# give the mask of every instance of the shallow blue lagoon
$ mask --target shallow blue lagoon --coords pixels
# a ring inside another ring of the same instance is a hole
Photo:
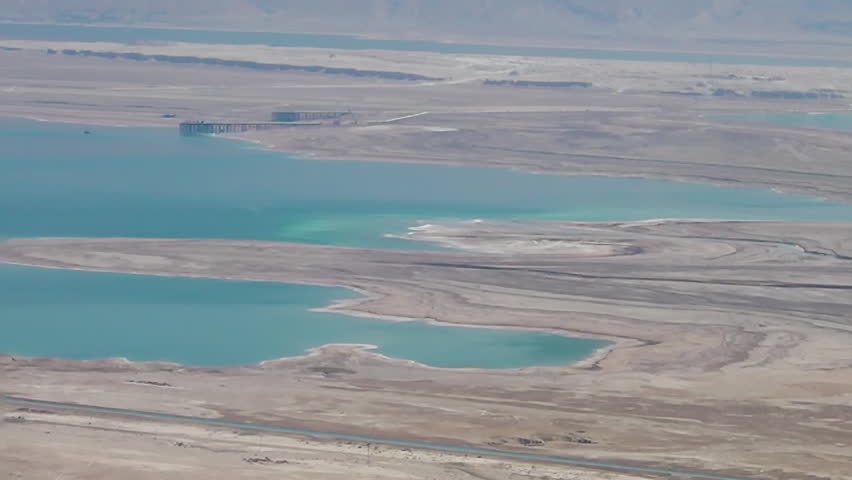
[[[171,361],[194,366],[233,366],[306,353],[307,349],[333,343],[359,343],[376,345],[381,354],[441,367],[518,368],[539,365],[561,365],[584,358],[608,342],[527,331],[436,326],[420,322],[393,322],[308,311],[336,300],[358,297],[347,289],[285,284],[111,274],[0,265],[0,352],[22,355],[86,359],[125,357],[135,361]]]
[[[257,239],[387,248],[416,248],[418,243],[384,237],[385,233],[402,233],[419,220],[493,219],[625,220],[670,217],[851,221],[852,206],[755,189],[738,189],[639,179],[538,175],[494,169],[384,163],[303,160],[216,138],[184,138],[171,129],[124,129],[5,120],[0,122],[0,237],[47,236],[209,238]],[[598,341],[519,331],[438,327],[421,322],[395,323],[307,311],[353,294],[346,290],[307,286],[122,275],[0,266],[0,352],[68,358],[128,357],[132,360],[166,360],[195,365],[237,365],[304,353],[305,349],[329,343],[377,344],[381,353],[436,366],[502,368],[562,364],[584,357],[605,343]]]
[[[442,53],[535,56],[689,63],[852,67],[852,61],[845,61],[815,58],[750,55],[598,49],[471,44],[429,41],[373,39],[341,35],[265,32],[254,32],[103,26],[44,24],[0,23],[0,38],[131,43],[161,41],[215,44],[235,44],[239,45],[256,44],[275,46],[324,48],[354,50],[364,50],[368,49],[402,51],[422,51]]]
[[[721,115],[710,117],[718,120],[768,124],[789,127],[846,130],[852,130],[852,111],[843,111],[841,112],[800,112],[752,113]]]
[[[419,220],[466,219],[508,219],[629,220],[668,217],[755,219],[852,220],[852,207],[806,197],[778,194],[766,190],[729,188],[642,179],[539,175],[495,169],[366,162],[304,160],[277,153],[257,150],[246,144],[214,138],[185,138],[170,129],[123,129],[16,121],[0,121],[0,237],[59,236],[205,238],[259,239],[387,248],[417,248],[417,243],[383,236],[402,233]],[[82,134],[87,127],[93,134]]]

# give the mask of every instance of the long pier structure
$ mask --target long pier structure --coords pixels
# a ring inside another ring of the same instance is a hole
[[[238,133],[250,131],[267,130],[278,128],[290,128],[298,126],[317,126],[322,124],[318,122],[256,122],[242,123],[220,122],[192,121],[190,122],[181,122],[179,128],[180,134],[184,136],[195,136],[209,134]]]
[[[276,122],[286,122],[290,123],[295,122],[309,121],[330,120],[337,119],[351,114],[351,112],[336,111],[278,111],[272,113],[271,119]]]

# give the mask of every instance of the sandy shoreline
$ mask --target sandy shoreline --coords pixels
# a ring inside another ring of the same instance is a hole
[[[254,133],[218,135],[218,137],[244,142],[262,150],[295,156],[301,159],[324,161],[342,160],[360,162],[383,162],[407,164],[425,163],[450,166],[467,167],[471,166],[512,170],[533,174],[627,178],[658,180],[733,188],[765,188],[781,194],[806,195],[825,201],[852,202],[852,196],[847,192],[834,191],[827,192],[813,186],[789,185],[768,182],[764,179],[743,182],[727,178],[696,176],[677,169],[648,173],[602,168],[586,167],[581,170],[568,169],[562,170],[553,170],[550,166],[544,167],[534,163],[526,164],[522,161],[514,165],[506,165],[485,161],[473,161],[469,158],[455,160],[445,159],[439,160],[402,156],[375,155],[371,157],[356,153],[349,153],[335,149],[333,153],[323,153],[317,150],[317,145],[303,146],[297,143],[273,143],[277,140],[285,140],[289,136],[268,132],[256,132]],[[329,134],[329,142],[336,132],[323,130],[317,132],[321,138]],[[778,126],[777,130],[798,131],[807,130]],[[815,128],[814,133],[828,133],[843,134],[843,131],[828,132]]]
[[[498,370],[522,372],[533,369],[586,368],[595,368],[597,364],[605,359],[609,353],[618,348],[640,345],[643,343],[636,339],[612,336],[590,335],[586,332],[577,332],[563,329],[526,327],[521,325],[467,325],[463,323],[453,323],[430,318],[409,317],[366,312],[355,309],[358,305],[381,300],[382,295],[364,289],[343,284],[334,284],[306,282],[276,282],[263,279],[246,278],[238,275],[232,276],[177,275],[166,272],[137,272],[117,269],[107,270],[93,268],[56,266],[34,263],[17,262],[0,259],[0,264],[63,270],[110,273],[178,278],[200,278],[237,281],[308,285],[346,289],[360,294],[363,298],[333,300],[329,305],[311,308],[307,311],[326,313],[335,313],[353,317],[359,317],[392,322],[422,322],[430,325],[460,328],[475,328],[497,330],[510,330],[548,333],[569,338],[586,338],[611,342],[582,359],[559,366],[536,366],[498,369]],[[340,350],[362,350],[386,361],[399,362],[423,368],[473,373],[495,369],[468,367],[439,367],[423,364],[412,360],[387,356],[375,351],[380,346],[367,344],[336,343],[319,345],[308,349],[301,355],[274,358],[265,360],[253,365],[236,365],[221,368],[253,368],[284,361],[313,358],[317,352]],[[123,356],[104,359],[93,359],[84,361],[119,361],[128,365],[167,364],[189,369],[200,368],[208,368],[170,362],[152,361],[132,361]],[[25,356],[15,355],[19,358],[30,358]],[[58,360],[73,361],[68,359],[57,358]]]
[[[471,166],[466,162],[440,161],[387,157],[364,157],[356,155],[322,155],[311,149],[301,149],[289,150],[264,139],[266,134],[234,134],[212,135],[210,136],[243,143],[265,151],[278,153],[304,160],[372,162],[385,163],[425,163],[452,166]],[[555,171],[524,166],[513,167],[486,163],[477,163],[475,166],[520,171],[533,174],[627,178],[670,181],[682,183],[697,183],[721,187],[736,187],[731,182],[688,177],[676,172],[652,174],[630,173],[622,173],[606,170],[590,170],[581,172],[565,171]],[[153,123],[137,125],[114,123],[102,121],[67,118],[60,116],[48,119],[35,116],[3,114],[6,119],[18,118],[47,123],[61,123],[85,126],[99,126],[115,128],[149,127],[154,128],[175,128],[174,124],[160,123]],[[755,183],[747,186],[758,188],[767,188],[782,194],[814,195],[814,191],[810,189],[805,190],[801,188],[765,185]],[[825,195],[817,194],[816,198],[826,201],[852,202],[852,196],[831,194]],[[395,235],[394,238],[406,239],[405,235]],[[684,218],[678,220],[699,220],[692,218]],[[329,127],[320,127],[324,132]]]
[[[282,147],[271,142],[268,138],[275,138],[275,134],[260,133],[230,134],[210,135],[214,137],[244,143],[264,151],[279,153],[304,160],[331,161],[342,161],[414,164],[421,163],[463,167],[471,166],[468,161],[437,161],[413,158],[377,156],[373,157],[365,157],[355,154],[334,154],[328,155],[317,153],[315,149]],[[721,181],[717,179],[697,178],[684,175],[678,172],[649,174],[635,173],[622,173],[610,170],[558,171],[523,165],[515,166],[495,165],[491,163],[475,163],[476,167],[495,168],[520,171],[532,174],[626,178],[669,181],[683,183],[696,183],[720,187],[732,187],[743,186],[739,182]],[[98,126],[114,128],[131,128],[138,127],[161,128],[176,128],[174,122],[131,124],[113,123],[109,121],[88,120],[60,116],[48,118],[3,113],[1,118],[12,119],[17,118],[46,123],[60,123],[84,126]],[[744,186],[758,188],[766,188],[778,193],[798,195],[811,195],[820,200],[852,203],[852,195],[835,193],[825,194],[811,188],[806,189],[796,186],[777,186],[755,182]],[[320,133],[327,133],[328,127],[320,127]],[[405,235],[390,235],[395,238],[406,239]],[[682,220],[698,220],[693,218],[683,218]],[[778,127],[783,130],[790,127]]]

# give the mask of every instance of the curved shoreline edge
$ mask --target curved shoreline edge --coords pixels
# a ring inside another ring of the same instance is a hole
[[[264,368],[280,363],[314,358],[326,351],[338,351],[343,350],[364,352],[385,362],[408,365],[419,368],[455,372],[523,372],[533,370],[576,369],[597,369],[599,364],[613,351],[618,348],[642,346],[648,343],[639,339],[612,337],[558,329],[516,326],[474,325],[438,321],[430,318],[403,317],[370,313],[352,309],[357,305],[384,297],[361,288],[340,284],[330,284],[315,282],[280,282],[263,279],[255,279],[237,276],[207,276],[186,274],[158,273],[77,267],[64,267],[52,265],[11,261],[0,259],[0,265],[12,265],[25,267],[97,273],[109,273],[140,276],[272,283],[284,285],[291,284],[345,289],[359,293],[360,298],[332,300],[329,305],[310,308],[306,312],[334,313],[352,317],[366,318],[390,322],[422,322],[434,326],[499,330],[510,330],[545,333],[570,338],[592,339],[609,342],[582,358],[562,365],[540,366],[533,365],[528,367],[511,368],[449,367],[438,367],[403,358],[392,357],[375,351],[381,347],[373,344],[343,343],[323,344],[306,349],[304,354],[263,360],[255,364],[220,367],[225,369]],[[39,358],[69,362],[110,362],[118,361],[126,365],[173,365],[188,369],[205,369],[210,367],[188,365],[164,361],[132,361],[124,357],[116,357],[96,359],[68,359],[60,357],[32,357],[20,356],[24,358]],[[0,356],[10,356],[1,352]]]
[[[353,308],[358,305],[382,297],[358,288],[343,284],[323,283],[306,281],[290,282],[277,282],[265,279],[261,280],[237,276],[209,276],[160,272],[140,272],[104,269],[63,267],[37,263],[7,262],[0,260],[0,263],[6,263],[34,267],[84,271],[171,277],[204,278],[240,281],[259,281],[275,283],[296,283],[304,285],[345,288],[365,296],[365,298],[336,301],[327,306],[309,310],[331,312],[388,321],[419,321],[443,326],[471,328],[512,329],[553,333],[567,337],[600,339],[614,342],[597,350],[584,359],[563,366],[545,367],[528,367],[520,369],[496,369],[500,370],[525,370],[533,368],[581,368],[594,369],[615,349],[648,345],[647,341],[636,338],[612,337],[601,335],[591,335],[578,331],[547,328],[534,328],[518,326],[502,326],[472,325],[460,323],[442,322],[427,318],[397,317],[364,312]],[[545,172],[550,175],[588,176],[646,178],[663,178],[667,180],[727,186],[734,189],[738,187],[721,183],[700,182],[675,176],[664,177],[637,175],[622,175],[610,173],[593,173]],[[282,155],[288,154],[256,140],[242,138],[231,136],[218,136],[224,140],[243,142],[247,148],[263,148]],[[411,163],[436,164],[436,162],[408,161],[402,160],[398,162],[388,159],[350,159],[353,161],[391,163]],[[294,151],[289,153],[297,158],[323,160],[327,158],[304,152]],[[474,165],[483,168],[496,168],[504,170],[515,170],[501,165]],[[648,219],[637,222],[655,222],[678,221],[677,219]],[[265,360],[270,361],[303,358],[307,355]],[[346,344],[329,344],[314,348],[342,346]],[[442,368],[423,365],[412,361],[416,365],[426,368]],[[704,221],[738,221],[731,220],[707,219]],[[536,172],[525,168],[516,169],[531,173]],[[52,120],[38,119],[49,123],[58,121]],[[751,188],[766,188],[756,185],[750,185]],[[382,356],[375,352],[370,352],[371,355]],[[447,165],[459,165],[448,161]],[[417,241],[430,241],[428,240],[406,239]],[[469,369],[487,371],[492,369]],[[80,124],[76,122],[64,122],[71,124]],[[21,118],[19,115],[8,118]],[[334,158],[339,161],[347,158]],[[396,360],[389,357],[384,357],[389,360]]]
[[[792,184],[780,186],[774,183],[743,182],[720,178],[709,178],[705,176],[691,176],[683,172],[663,173],[649,173],[641,171],[625,172],[602,170],[543,170],[527,165],[508,166],[477,162],[469,164],[451,160],[441,161],[381,156],[372,158],[363,156],[333,155],[318,153],[306,148],[292,148],[284,149],[275,144],[238,134],[214,134],[209,137],[243,144],[244,148],[257,150],[291,157],[300,160],[358,162],[447,166],[496,169],[506,171],[515,171],[535,175],[588,177],[628,178],[714,186],[724,188],[747,188],[773,191],[780,194],[807,197],[817,201],[852,204],[852,196],[821,191],[818,185],[803,185]],[[11,112],[5,112],[0,116],[0,120],[22,120],[34,122],[109,128],[140,128],[171,129],[177,127],[177,123],[164,121],[135,123],[132,117],[125,118],[130,123],[115,123],[56,115],[46,118],[30,114]],[[767,124],[742,123],[742,127],[757,127],[777,131],[807,131],[807,128]],[[816,129],[817,132],[833,132],[829,129]],[[717,122],[708,122],[712,124],[721,124]]]

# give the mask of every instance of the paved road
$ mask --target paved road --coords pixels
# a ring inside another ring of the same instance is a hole
[[[568,457],[535,454],[476,447],[365,436],[292,428],[270,425],[236,422],[195,417],[165,414],[145,411],[48,401],[8,396],[3,396],[2,401],[8,405],[69,410],[104,415],[111,415],[161,421],[168,421],[201,424],[210,426],[304,436],[325,439],[331,439],[380,444],[392,446],[484,456],[498,458],[569,465],[586,468],[674,478],[685,480],[756,480],[755,478],[737,477],[707,473],[674,470],[638,465],[623,464]]]

